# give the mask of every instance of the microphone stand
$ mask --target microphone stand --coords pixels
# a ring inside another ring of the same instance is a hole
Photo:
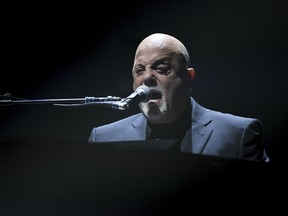
[[[41,104],[63,106],[75,106],[94,105],[98,105],[96,104],[102,105],[106,105],[110,106],[111,103],[117,103],[123,99],[120,97],[110,96],[106,96],[108,97],[93,97],[77,98],[57,99],[33,99],[35,100],[20,99],[14,100],[10,99],[6,99],[0,100],[0,106],[21,105],[33,104],[33,105],[37,104],[37,105]]]

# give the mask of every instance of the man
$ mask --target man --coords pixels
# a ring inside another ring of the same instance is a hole
[[[261,141],[262,137],[262,123],[257,119],[237,116],[207,109],[198,104],[190,95],[190,90],[195,73],[194,69],[190,67],[190,58],[188,52],[183,44],[179,40],[172,36],[160,33],[156,33],[147,37],[141,42],[136,50],[132,72],[134,90],[143,85],[148,87],[152,94],[157,96],[146,102],[139,103],[140,113],[118,121],[102,126],[94,128],[91,132],[89,139],[89,143],[102,142],[107,142],[145,140],[159,139],[172,140],[176,140],[179,144],[179,151],[185,152],[229,158],[255,160],[260,161],[269,161]]]

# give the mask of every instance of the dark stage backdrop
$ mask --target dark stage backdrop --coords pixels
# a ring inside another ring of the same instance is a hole
[[[2,57],[0,87],[0,94],[9,93],[15,96],[27,99],[76,98],[88,96],[128,96],[132,91],[131,71],[135,49],[139,42],[150,33],[161,32],[172,34],[184,42],[190,52],[192,65],[196,71],[192,96],[205,107],[244,116],[259,118],[264,123],[264,141],[270,157],[276,160],[280,158],[287,139],[287,70],[287,8],[284,0],[226,1],[191,1],[171,0],[167,1],[122,1],[118,3],[102,3],[98,5],[72,4],[12,5],[5,5],[1,21],[1,47]],[[59,107],[43,105],[0,106],[0,134],[1,140],[12,138],[53,138],[61,140],[86,141],[92,128],[127,116],[138,111],[137,109],[122,111],[99,106],[79,107]]]

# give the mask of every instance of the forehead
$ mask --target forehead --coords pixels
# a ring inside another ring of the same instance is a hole
[[[149,37],[143,40],[139,45],[135,53],[147,50],[157,51],[158,50],[172,50],[172,49],[176,50],[177,48],[175,45],[175,41],[174,43],[170,40],[166,38],[161,37],[157,37],[156,36],[152,37]]]
[[[147,44],[147,43],[140,44],[140,45],[136,51],[135,58],[135,63],[140,62],[147,62],[156,61],[160,59],[172,60],[173,58],[176,54],[175,49],[172,49],[171,46],[168,45],[162,42],[160,43],[156,43],[150,44],[152,43]]]

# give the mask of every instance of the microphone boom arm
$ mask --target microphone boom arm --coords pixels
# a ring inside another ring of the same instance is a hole
[[[122,97],[109,96],[107,97],[92,97],[78,98],[58,99],[40,99],[28,100],[24,99],[16,100],[8,99],[0,100],[0,106],[18,105],[37,104],[60,105],[76,105],[101,104],[107,102],[111,102],[118,101],[122,100]]]
[[[125,110],[142,102],[146,102],[150,100],[151,96],[151,93],[148,86],[143,85],[140,86],[131,94],[128,97],[124,98],[112,96],[102,97],[91,97],[79,98],[57,99],[36,99],[32,100],[22,99],[12,100],[10,94],[0,101],[0,106],[18,105],[29,104],[44,104],[60,106],[75,106],[98,105],[104,105],[111,108],[121,110]]]

